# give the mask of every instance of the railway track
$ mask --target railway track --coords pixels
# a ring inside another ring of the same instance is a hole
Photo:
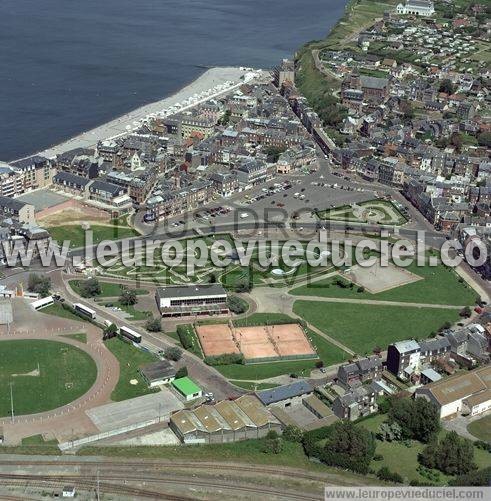
[[[127,475],[121,476],[104,476],[104,481],[99,481],[95,478],[90,479],[69,475],[42,475],[20,474],[0,474],[1,485],[18,486],[23,486],[27,484],[33,487],[48,488],[60,488],[68,483],[82,490],[94,490],[98,487],[101,492],[133,496],[150,499],[166,499],[180,501],[186,501],[196,498],[177,495],[159,490],[152,490],[128,486],[120,482],[136,482],[146,484],[155,484],[196,489],[200,488],[210,490],[230,490],[247,494],[253,494],[257,496],[276,496],[281,499],[302,500],[317,500],[322,497],[311,494],[280,490],[270,487],[251,486],[223,481],[198,479],[194,478],[190,481],[189,477],[143,477],[139,476],[133,477]]]
[[[5,465],[11,466],[15,464],[20,466],[25,465],[31,466],[36,465],[43,466],[86,467],[92,467],[102,469],[121,468],[127,468],[132,470],[140,468],[146,471],[150,468],[160,470],[170,468],[175,468],[199,470],[212,470],[245,472],[259,474],[265,474],[292,478],[292,476],[301,479],[321,482],[325,482],[327,475],[303,472],[301,470],[288,467],[279,467],[273,468],[265,466],[258,467],[246,464],[238,464],[207,462],[165,462],[141,461],[137,462],[125,461],[52,461],[48,460],[20,461],[17,463],[14,461],[6,461],[0,460],[0,466]]]

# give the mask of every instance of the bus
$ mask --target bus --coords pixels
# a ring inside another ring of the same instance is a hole
[[[96,319],[96,312],[82,304],[78,303],[74,303],[73,306],[76,312],[77,312],[87,317],[92,319]]]
[[[126,338],[135,343],[141,343],[142,339],[142,336],[138,333],[131,329],[125,326],[121,326],[119,331],[121,336]]]
[[[55,299],[51,296],[47,296],[47,297],[34,301],[31,305],[35,310],[39,310],[43,308],[53,304]]]

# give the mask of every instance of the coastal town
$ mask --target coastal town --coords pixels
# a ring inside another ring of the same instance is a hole
[[[190,86],[163,104],[155,103],[34,156],[0,164],[0,354],[0,454],[16,454],[12,467],[28,472],[32,481],[47,468],[63,468],[96,456],[128,461],[139,458],[133,473],[143,478],[154,459],[177,475],[188,459],[225,463],[223,471],[234,476],[232,464],[247,463],[259,480],[254,491],[249,482],[225,484],[215,474],[213,487],[200,477],[199,490],[237,488],[236,498],[318,499],[323,485],[485,486],[491,477],[491,217],[490,8],[487,2],[460,0],[423,0],[389,1],[354,0],[326,39],[310,42],[272,69],[208,69],[209,89]],[[334,241],[361,243],[371,240],[370,255],[383,256],[385,248],[396,247],[396,237],[403,237],[406,254],[415,257],[419,247],[418,264],[340,264],[334,261]],[[104,490],[124,499],[168,495],[164,487],[120,476],[104,483]],[[101,262],[84,254],[89,246],[152,240],[146,251],[134,251],[131,264],[124,253]],[[188,249],[185,259],[196,258],[199,239],[211,252],[192,273],[183,262],[171,264],[172,252],[157,249],[156,241],[178,241]],[[53,483],[46,489],[63,497],[84,496],[99,486],[99,478],[85,484],[70,477],[62,491]],[[42,254],[61,247],[68,241],[68,262],[41,267]],[[292,266],[281,252],[281,245],[296,239],[302,255]],[[451,241],[462,263],[448,267],[440,250]],[[35,260],[27,267],[11,257],[12,249],[30,249]],[[239,257],[251,241],[262,243],[245,265]],[[279,468],[270,484],[260,474],[261,464]],[[311,251],[310,243],[327,235],[327,251]],[[219,267],[214,258],[226,243],[228,263]],[[109,479],[113,473],[109,461],[97,465]],[[323,262],[316,268],[309,263],[309,253]],[[484,262],[477,259],[476,250],[488,252]],[[33,458],[39,454],[54,457],[43,462]],[[293,478],[300,468],[310,476]],[[273,255],[272,265],[264,266],[263,259]],[[0,497],[11,491],[0,485]]]

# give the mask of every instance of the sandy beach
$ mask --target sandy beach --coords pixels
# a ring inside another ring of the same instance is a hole
[[[143,106],[91,130],[82,133],[60,144],[39,152],[40,155],[51,158],[65,151],[81,147],[93,147],[101,140],[128,133],[128,127],[133,128],[139,120],[151,114],[156,113],[182,102],[196,94],[198,94],[231,80],[237,86],[244,82],[244,77],[250,72],[244,69],[233,67],[216,67],[208,70],[195,80],[174,94],[161,100]],[[209,96],[204,101],[230,91],[233,87]],[[183,108],[190,108],[198,103]]]

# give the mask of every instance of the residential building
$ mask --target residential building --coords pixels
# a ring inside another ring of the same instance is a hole
[[[376,401],[376,393],[371,386],[364,385],[353,388],[345,394],[337,397],[333,402],[333,412],[338,418],[353,421],[376,412],[377,412],[378,408]]]

